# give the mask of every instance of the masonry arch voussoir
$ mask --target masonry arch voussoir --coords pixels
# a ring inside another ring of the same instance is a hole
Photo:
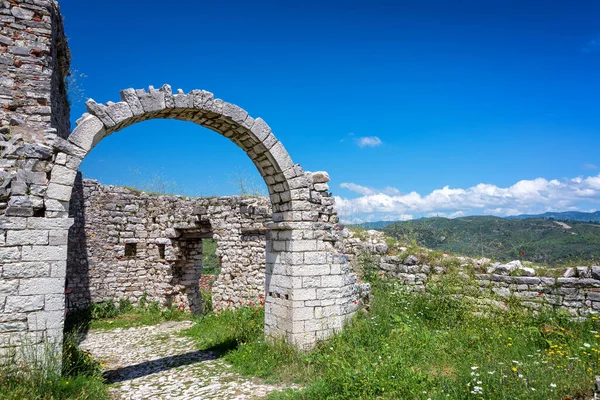
[[[180,88],[175,94],[169,85],[164,85],[159,90],[150,86],[148,90],[140,89],[126,89],[120,92],[121,101],[100,104],[91,99],[86,102],[88,112],[79,119],[76,127],[68,139],[68,144],[75,146],[67,149],[76,156],[82,159],[105,137],[138,122],[158,118],[178,119],[195,123],[212,130],[228,138],[245,152],[252,161],[265,181],[272,201],[275,221],[290,220],[292,211],[307,211],[310,206],[308,202],[310,195],[310,183],[301,167],[294,164],[283,144],[277,139],[268,124],[262,118],[253,118],[242,107],[214,98],[213,94],[204,90],[194,90],[185,94]],[[301,205],[295,204],[300,202],[306,203]]]

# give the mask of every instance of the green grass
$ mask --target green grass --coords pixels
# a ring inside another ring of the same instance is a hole
[[[26,362],[19,362],[15,365],[8,365],[0,368],[0,398],[8,400],[58,400],[63,399],[86,400],[101,400],[108,399],[108,394],[101,373],[99,364],[87,353],[79,349],[76,332],[67,332],[64,337],[62,359],[62,371],[59,367],[58,356],[50,347],[46,347],[42,354],[33,354],[25,349],[28,347],[24,345],[16,351],[27,355],[19,357]]]
[[[390,280],[374,280],[371,311],[358,313],[344,331],[309,353],[300,353],[280,342],[270,343],[263,341],[260,320],[253,318],[261,313],[247,309],[204,317],[187,334],[195,338],[201,348],[222,347],[229,350],[224,356],[238,373],[260,377],[273,382],[296,382],[305,386],[301,391],[291,390],[270,395],[275,399],[514,399],[590,399],[594,374],[600,374],[600,319],[592,317],[582,322],[572,322],[565,315],[548,310],[536,316],[527,313],[515,302],[510,302],[509,312],[496,311],[486,317],[474,315],[471,304],[448,296],[457,289],[449,281],[432,287],[428,293],[410,293]]]

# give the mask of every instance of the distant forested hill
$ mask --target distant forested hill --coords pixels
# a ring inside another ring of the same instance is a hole
[[[525,214],[509,217],[506,218],[511,219],[521,219],[540,218],[560,220],[578,221],[593,222],[600,222],[600,211],[590,213],[584,212],[570,211],[565,212],[547,212],[543,214],[534,214],[536,215]]]
[[[414,239],[418,244],[428,248],[442,250],[475,257],[483,256],[501,261],[517,259],[541,263],[555,264],[581,261],[583,266],[594,260],[600,261],[600,223],[594,223],[578,221],[558,221],[542,218],[510,219],[488,216],[473,216],[453,219],[441,218],[430,218],[392,223],[380,229],[397,238],[410,241]]]

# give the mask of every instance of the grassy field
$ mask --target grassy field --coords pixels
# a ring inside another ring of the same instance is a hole
[[[229,311],[205,316],[187,334],[196,339],[199,348],[219,348],[226,352],[224,356],[237,372],[276,382],[297,382],[305,387],[300,391],[294,390],[271,395],[273,399],[576,399],[591,399],[594,375],[600,373],[600,319],[593,317],[581,322],[570,321],[565,315],[549,310],[535,317],[526,314],[516,302],[511,302],[508,312],[499,312],[483,316],[474,314],[470,304],[449,297],[453,285],[445,284],[432,288],[428,294],[407,292],[392,281],[376,280],[372,283],[374,295],[369,312],[361,312],[353,319],[345,330],[310,353],[301,354],[282,343],[267,343],[262,338],[263,310],[247,308],[235,312]]]

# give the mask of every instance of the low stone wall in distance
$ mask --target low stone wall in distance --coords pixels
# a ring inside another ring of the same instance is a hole
[[[415,250],[402,247],[395,249],[400,255],[387,255],[389,250],[384,234],[377,231],[352,232],[347,230],[344,242],[346,252],[355,255],[351,265],[359,275],[366,262],[378,275],[396,279],[408,288],[416,290],[426,290],[429,283],[438,281],[450,271],[457,272],[462,278],[464,293],[480,304],[507,308],[510,299],[518,299],[521,305],[532,310],[538,310],[545,305],[563,310],[576,317],[600,313],[600,266],[585,266],[560,269],[550,269],[523,264],[517,260],[506,263],[490,263],[489,259],[475,259],[464,257],[455,257],[444,254],[440,258],[432,257],[433,252],[426,249]]]

